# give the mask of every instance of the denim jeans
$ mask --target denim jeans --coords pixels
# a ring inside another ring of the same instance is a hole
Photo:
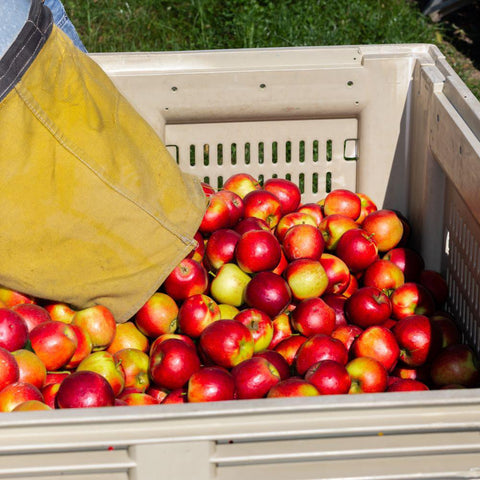
[[[60,0],[45,0],[44,2],[47,7],[51,10],[55,24],[67,34],[73,42],[77,48],[78,48],[86,53],[86,49],[79,37],[79,36],[74,26],[67,15],[63,5]]]

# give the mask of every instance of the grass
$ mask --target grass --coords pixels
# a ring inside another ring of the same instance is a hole
[[[480,78],[475,78],[476,70],[468,68],[468,59],[463,58],[460,63],[458,52],[445,40],[441,24],[434,24],[420,12],[417,2],[410,0],[281,0],[274,1],[260,0],[183,0],[173,1],[151,0],[64,0],[65,7],[87,48],[90,52],[133,51],[167,51],[212,49],[328,45],[406,43],[433,43],[439,45],[452,65],[475,94],[480,98]]]

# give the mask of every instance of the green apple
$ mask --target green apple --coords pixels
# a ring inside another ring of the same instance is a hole
[[[228,304],[237,307],[241,306],[244,302],[244,295],[246,287],[252,278],[237,265],[233,263],[226,263],[219,269],[211,283],[210,291],[213,298],[219,303]]]

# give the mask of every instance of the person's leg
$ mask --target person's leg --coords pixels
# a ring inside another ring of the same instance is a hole
[[[0,3],[0,17],[2,20],[0,23],[0,58],[2,57],[17,37],[27,20],[31,4],[31,0],[2,0]]]
[[[45,0],[44,4],[51,10],[55,24],[68,35],[76,47],[85,52],[87,51],[76,30],[74,26],[70,20],[67,14],[63,5],[60,0]]]

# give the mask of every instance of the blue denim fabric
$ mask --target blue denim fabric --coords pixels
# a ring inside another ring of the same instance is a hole
[[[30,0],[2,0],[0,3],[0,17],[2,20],[0,23],[0,59],[15,40],[27,20],[30,8]]]
[[[76,47],[85,52],[87,51],[85,47],[80,39],[76,30],[74,26],[67,15],[63,5],[60,0],[45,0],[44,2],[47,7],[51,10],[55,24],[67,34],[73,42]]]

